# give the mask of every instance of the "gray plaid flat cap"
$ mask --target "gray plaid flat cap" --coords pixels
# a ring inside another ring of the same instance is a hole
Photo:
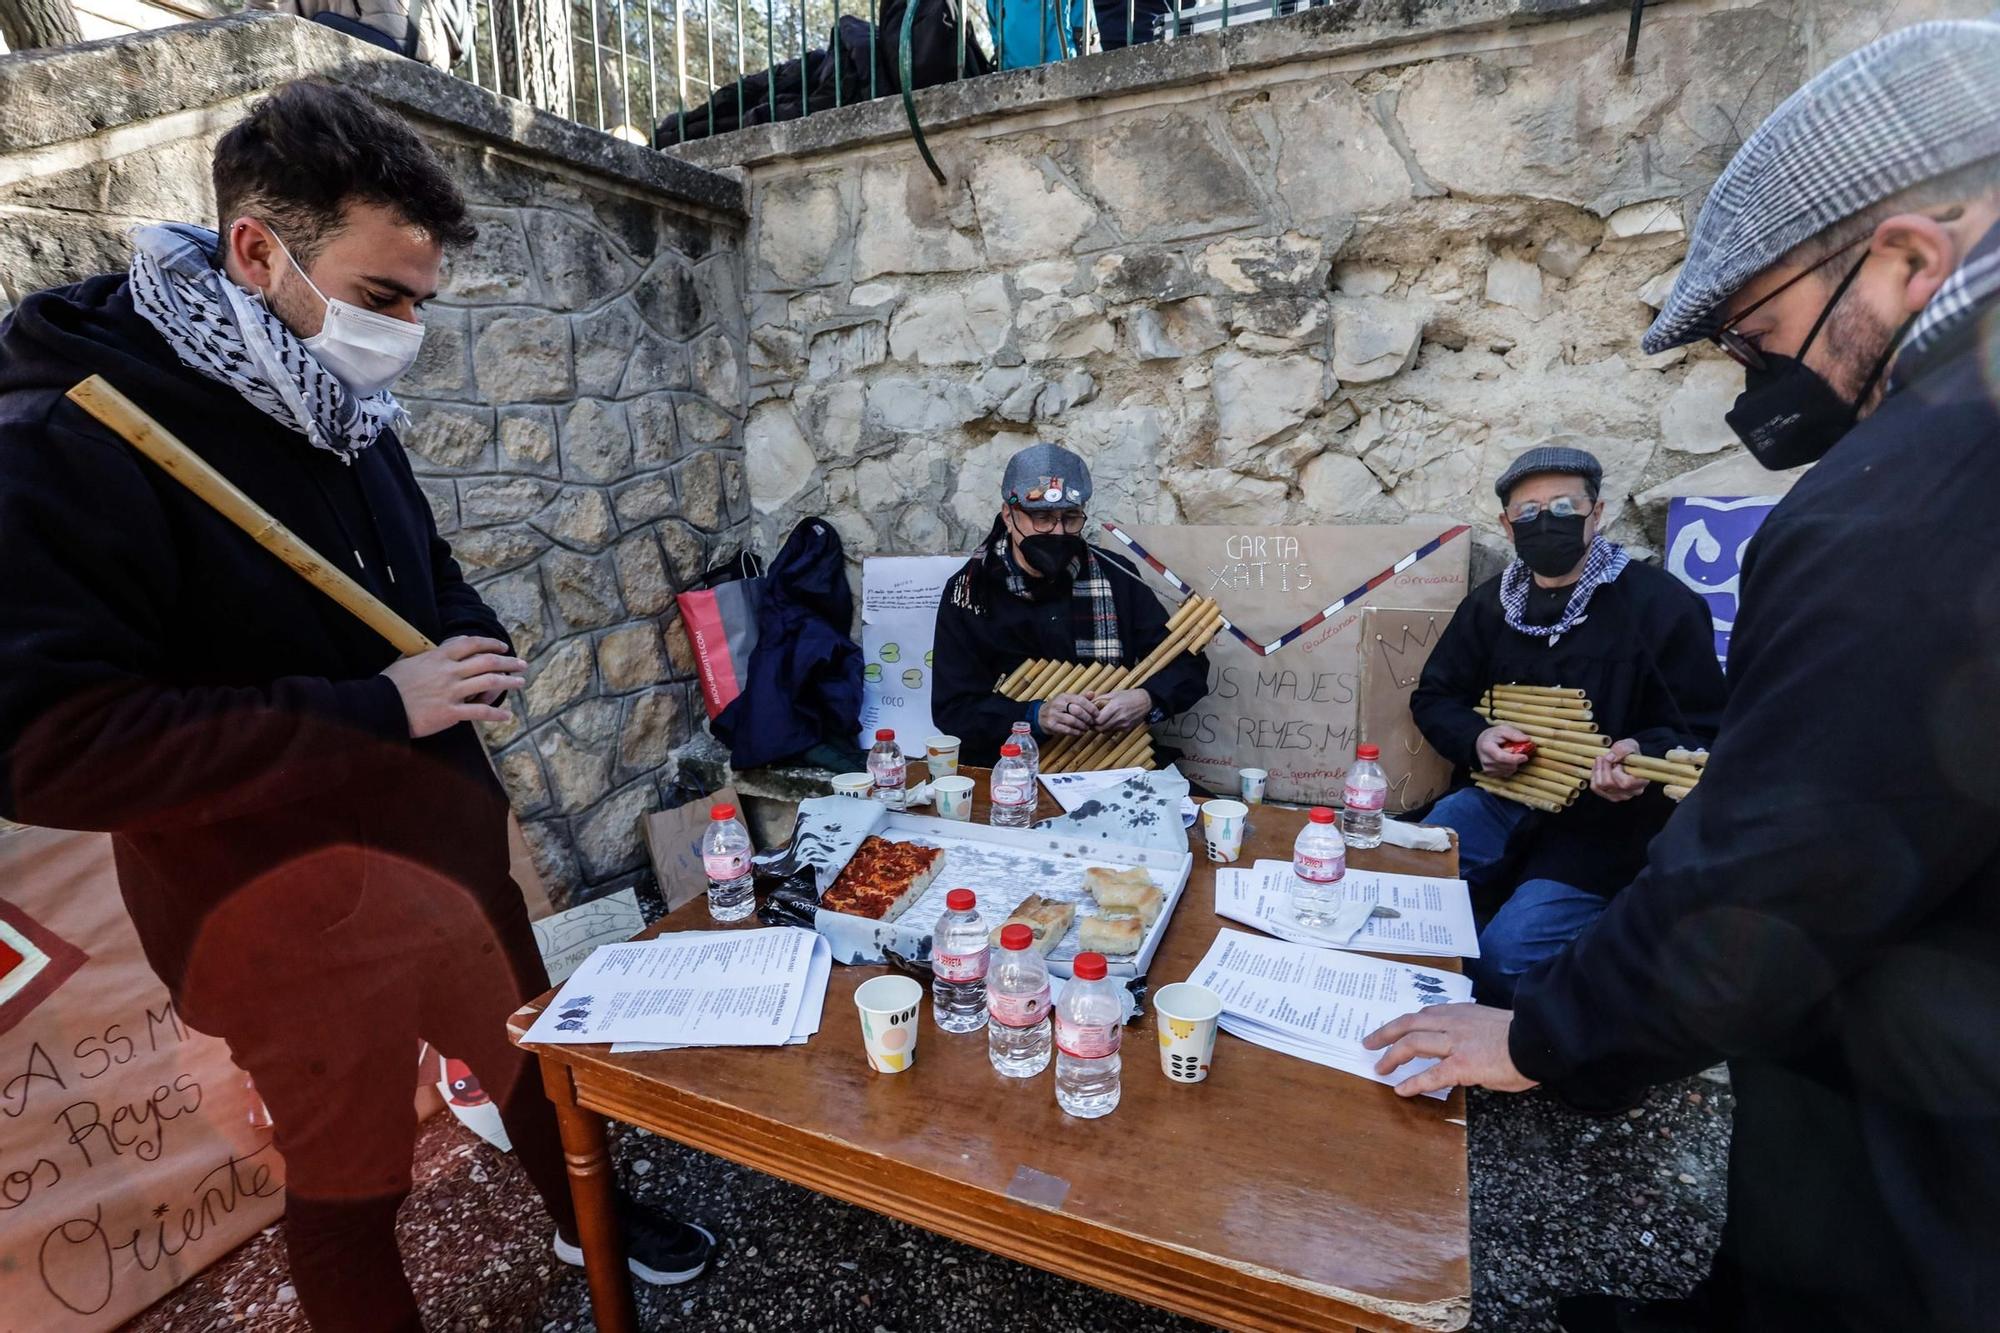
[[[1539,446],[1523,452],[1504,471],[1495,484],[1495,492],[1504,504],[1512,488],[1526,477],[1552,473],[1585,478],[1594,492],[1602,485],[1602,466],[1598,459],[1588,451],[1568,446]]]
[[[1828,67],[1780,105],[1739,149],[1709,192],[1691,239],[1686,264],[1642,345],[1650,355],[1716,334],[1726,302],[1750,279],[1823,230],[1910,187],[2000,153],[2000,21],[1923,22],[1885,36]]]

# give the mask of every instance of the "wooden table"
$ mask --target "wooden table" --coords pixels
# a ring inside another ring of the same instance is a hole
[[[1003,1078],[989,1066],[984,1033],[949,1035],[934,1027],[925,1004],[913,1069],[897,1076],[872,1073],[864,1059],[852,992],[883,968],[835,966],[820,1033],[801,1047],[697,1050],[612,1056],[605,1046],[536,1046],[561,1123],[598,1328],[606,1333],[636,1329],[635,1308],[616,1228],[605,1116],[1051,1272],[1229,1328],[1251,1330],[1460,1329],[1471,1311],[1464,1097],[1402,1100],[1386,1087],[1221,1035],[1212,1075],[1201,1085],[1173,1084],[1160,1071],[1152,1016],[1127,1029],[1121,1106],[1097,1121],[1072,1120],[1055,1105],[1052,1070],[1028,1081]],[[1154,987],[1188,977],[1223,923],[1214,913],[1214,872],[1195,829],[1193,874],[1149,973]],[[1288,857],[1302,812],[1257,807],[1241,860]],[[1383,848],[1349,854],[1358,868],[1453,874],[1456,855]],[[648,931],[716,928],[699,897]],[[551,997],[544,996],[510,1024],[516,1041]],[[974,819],[986,820],[983,779]]]

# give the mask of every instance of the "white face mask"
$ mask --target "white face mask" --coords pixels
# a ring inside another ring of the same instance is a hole
[[[425,326],[367,310],[346,301],[329,298],[319,290],[279,237],[272,233],[295,270],[327,307],[321,331],[301,342],[332,375],[359,397],[369,397],[385,389],[414,363],[424,338]]]

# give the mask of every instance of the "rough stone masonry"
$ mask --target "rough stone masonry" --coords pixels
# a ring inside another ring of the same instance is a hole
[[[948,183],[936,185],[910,147],[898,107],[867,106],[682,147],[688,161],[746,168],[754,217],[749,247],[750,381],[746,455],[760,542],[768,543],[804,513],[829,514],[853,553],[965,550],[990,523],[1004,458],[1038,437],[1063,441],[1092,460],[1099,516],[1143,523],[1475,523],[1483,576],[1502,555],[1491,482],[1519,450],[1560,439],[1603,458],[1614,537],[1644,548],[1663,525],[1665,493],[1758,494],[1784,487],[1745,458],[1721,418],[1742,380],[1731,362],[1708,350],[1644,357],[1637,342],[1671,281],[1702,194],[1748,128],[1820,66],[1872,38],[1884,25],[1980,10],[1978,3],[1669,2],[1648,7],[1633,69],[1621,69],[1626,13],[1601,4],[1463,0],[1424,8],[1362,3],[927,93],[918,101]]]

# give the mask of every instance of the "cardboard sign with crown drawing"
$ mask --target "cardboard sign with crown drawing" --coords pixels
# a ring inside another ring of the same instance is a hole
[[[1170,603],[1193,593],[1216,599],[1230,625],[1208,650],[1211,692],[1197,707],[1156,729],[1163,744],[1181,752],[1182,771],[1211,791],[1235,793],[1242,767],[1267,769],[1269,799],[1302,803],[1337,803],[1359,733],[1363,609],[1384,606],[1450,613],[1467,592],[1470,540],[1467,528],[1431,523],[1377,526],[1244,528],[1217,526],[1113,527],[1097,539],[1110,550],[1132,556]]]

